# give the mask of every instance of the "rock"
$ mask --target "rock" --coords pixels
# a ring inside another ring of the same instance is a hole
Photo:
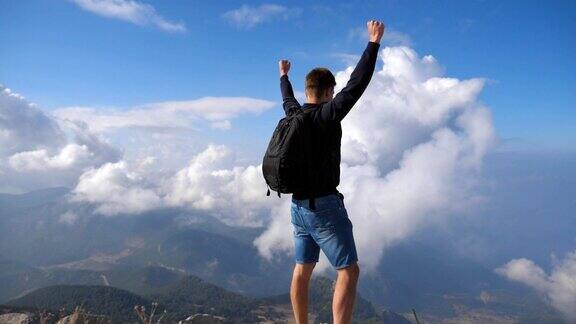
[[[33,319],[33,318],[30,314],[24,313],[8,313],[6,314],[0,315],[0,324],[27,324],[32,323]]]
[[[56,324],[75,324],[79,323],[86,324],[98,324],[111,323],[110,319],[104,316],[94,315],[76,312],[60,319]]]
[[[179,321],[178,324],[216,324],[225,323],[225,317],[218,316],[207,314],[196,314],[189,317],[182,321]]]

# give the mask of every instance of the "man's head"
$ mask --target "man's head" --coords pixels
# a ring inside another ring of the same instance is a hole
[[[334,87],[336,84],[334,75],[328,69],[324,68],[315,68],[306,75],[305,86],[305,91],[308,103],[321,103],[329,101],[333,98],[334,92]]]

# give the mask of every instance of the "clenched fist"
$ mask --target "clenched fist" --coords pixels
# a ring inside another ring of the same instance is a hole
[[[367,22],[367,28],[370,42],[374,42],[379,43],[384,33],[384,29],[385,29],[384,23],[376,20],[371,20]]]
[[[290,69],[290,62],[287,60],[280,60],[279,63],[279,68],[280,76],[282,76],[288,73]]]

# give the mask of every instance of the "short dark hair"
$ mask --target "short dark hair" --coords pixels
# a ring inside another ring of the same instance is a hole
[[[306,75],[305,86],[305,91],[310,94],[315,96],[315,98],[320,98],[326,90],[328,90],[336,85],[335,78],[331,71],[326,68],[319,67],[313,69]]]

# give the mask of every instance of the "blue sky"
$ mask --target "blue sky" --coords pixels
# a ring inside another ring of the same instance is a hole
[[[490,79],[480,97],[481,101],[491,108],[498,136],[511,142],[512,146],[557,150],[574,150],[576,117],[576,69],[574,65],[576,24],[573,18],[576,13],[576,1],[539,2],[535,1],[401,1],[313,1],[269,2],[287,8],[286,16],[277,16],[254,26],[237,25],[223,15],[244,5],[257,7],[266,3],[243,1],[146,1],[159,17],[184,27],[185,31],[168,31],[151,24],[141,25],[88,12],[71,1],[0,1],[0,82],[43,108],[50,110],[68,106],[127,107],[153,102],[196,99],[205,96],[244,96],[280,102],[276,60],[288,57],[293,63],[292,79],[297,90],[302,90],[305,72],[316,66],[325,66],[336,72],[347,67],[335,53],[360,54],[365,41],[354,33],[355,29],[364,28],[366,20],[373,18],[385,21],[387,28],[385,39],[393,32],[398,35],[421,55],[432,54],[445,69],[445,75],[462,79],[481,77]],[[282,113],[279,107],[257,116],[241,116],[234,123],[251,135],[268,139],[268,127],[258,127],[273,124]]]

